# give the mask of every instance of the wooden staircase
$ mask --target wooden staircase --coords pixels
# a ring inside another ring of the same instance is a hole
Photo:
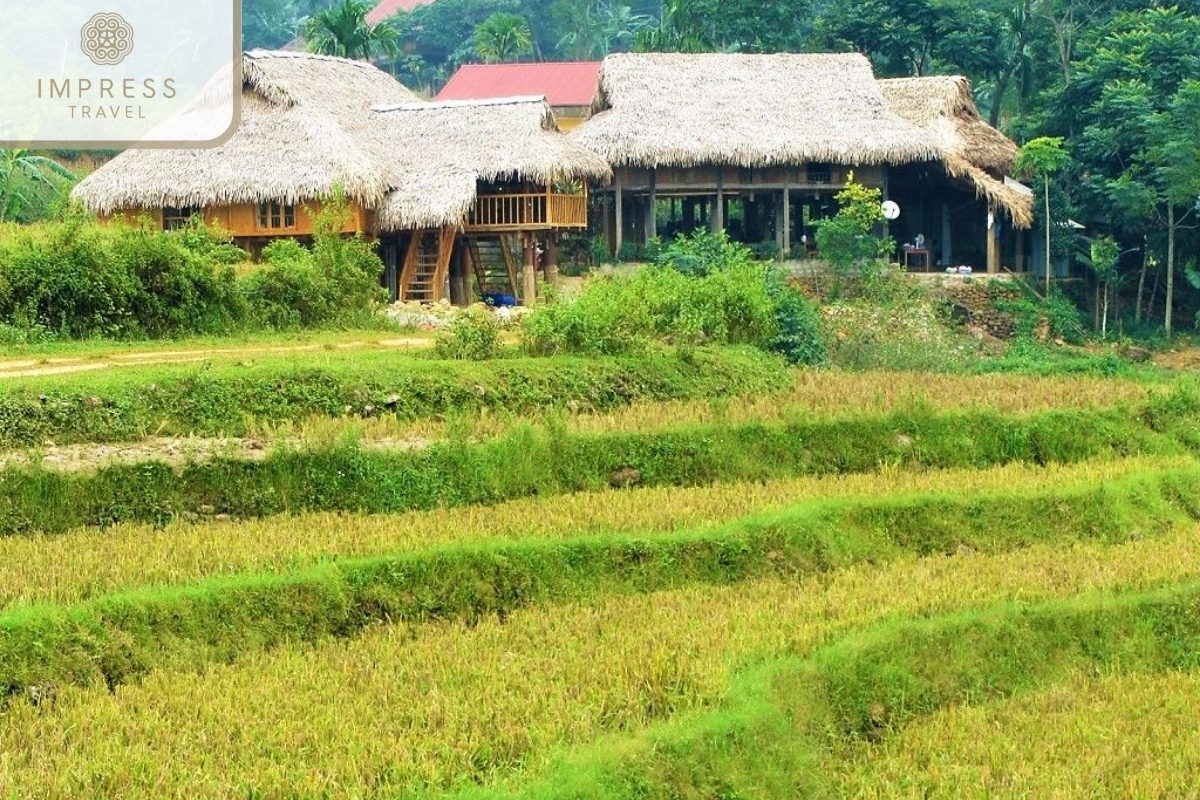
[[[467,237],[466,242],[479,293],[481,297],[491,294],[503,294],[517,298],[517,263],[513,251],[513,242],[515,237],[504,235]]]
[[[400,299],[411,302],[438,302],[442,297],[456,232],[451,226],[439,230],[423,230],[414,232],[407,251],[400,279]]]

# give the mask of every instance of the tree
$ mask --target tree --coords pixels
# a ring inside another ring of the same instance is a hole
[[[634,43],[634,50],[641,52],[673,52],[694,53],[711,52],[717,49],[716,44],[708,31],[694,0],[663,0],[661,16],[657,27],[641,31],[637,36]]]
[[[852,172],[847,178],[846,186],[836,196],[839,208],[834,216],[817,221],[815,237],[820,255],[831,267],[835,280],[834,292],[837,291],[841,279],[856,271],[867,277],[872,277],[883,260],[894,251],[894,243],[891,239],[877,235],[874,230],[884,221],[881,205],[881,190],[867,187],[855,182]]]
[[[36,155],[25,149],[0,150],[0,222],[11,221],[30,221],[35,218],[48,216],[52,202],[47,202],[47,195],[51,200],[61,198],[67,186],[75,180],[74,174],[54,160],[44,156]]]
[[[613,52],[630,48],[640,32],[651,29],[655,20],[648,15],[636,13],[629,3],[618,0],[585,0],[579,3],[568,0],[559,0],[555,7],[555,16],[567,30],[558,41],[558,51],[579,60],[601,58]]]
[[[323,10],[306,19],[303,24],[303,34],[306,46],[310,52],[368,61],[377,53],[393,58],[399,54],[399,32],[391,22],[386,20],[373,25],[366,20],[371,7],[357,0],[342,0],[341,4],[333,8]]]
[[[1047,299],[1050,294],[1051,260],[1051,231],[1053,223],[1050,202],[1050,175],[1067,166],[1070,162],[1070,156],[1063,147],[1063,139],[1059,137],[1038,137],[1028,142],[1021,149],[1016,166],[1018,173],[1039,175],[1043,183],[1044,195],[1044,217],[1042,221],[1045,232],[1045,289]]]
[[[489,17],[475,28],[474,37],[476,53],[487,63],[500,63],[516,61],[532,52],[533,38],[528,22],[521,15],[501,12]]]
[[[1086,260],[1102,289],[1101,319],[1100,328],[1102,338],[1106,338],[1110,292],[1119,279],[1119,267],[1120,246],[1112,237],[1101,236],[1094,239],[1091,244],[1089,254]]]
[[[1200,193],[1200,128],[1196,121],[1200,110],[1200,18],[1173,8],[1157,8],[1117,14],[1106,24],[1078,42],[1079,59],[1072,84],[1061,100],[1082,128],[1078,149],[1082,169],[1084,198],[1096,216],[1105,215],[1118,230],[1141,237],[1162,230],[1166,236],[1166,291],[1164,332],[1171,335],[1179,231],[1194,219],[1196,198]]]
[[[1174,275],[1176,260],[1178,232],[1200,208],[1200,105],[1200,80],[1188,80],[1183,83],[1165,111],[1156,116],[1152,128],[1149,158],[1154,167],[1167,210],[1167,231],[1168,237],[1165,315],[1164,329],[1167,337],[1171,336],[1174,305]]]

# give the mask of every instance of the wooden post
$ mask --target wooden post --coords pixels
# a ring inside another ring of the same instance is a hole
[[[464,239],[463,246],[454,247],[451,257],[449,277],[450,281],[450,300],[453,305],[463,307],[470,304],[470,298],[469,283],[467,279],[466,261],[464,254],[466,243]]]
[[[782,200],[783,196],[782,193],[773,200],[773,209],[775,242],[782,258],[784,253],[783,248],[783,205]]]
[[[612,208],[612,202],[609,194],[605,192],[602,197],[603,211],[602,215],[603,237],[606,247],[611,250],[613,248],[612,227],[610,220],[610,215]]]
[[[783,257],[788,258],[792,248],[791,235],[791,200],[790,189],[786,184],[783,193],[782,227],[783,225],[782,249]]]
[[[536,300],[536,241],[533,234],[525,233],[522,238],[524,249],[524,262],[522,272],[522,304],[526,306],[532,306]]]
[[[556,287],[559,285],[559,271],[557,261],[557,243],[558,233],[550,232],[547,236],[543,257],[543,268],[544,280],[550,285]]]
[[[656,170],[651,168],[649,178],[649,191],[647,199],[646,219],[645,226],[646,243],[657,236],[657,206],[656,183]]]
[[[615,237],[614,256],[620,253],[624,242],[624,192],[621,173],[619,167],[615,176]]]
[[[988,211],[986,235],[987,235],[986,251],[987,257],[987,273],[995,273],[999,271],[999,243],[996,235],[997,225],[996,210],[994,206],[990,206]]]
[[[948,204],[943,203],[941,207],[941,259],[943,268],[953,266],[952,228],[950,212]]]
[[[725,197],[723,191],[723,169],[718,173],[717,186],[717,191],[714,209],[710,217],[711,231],[715,233],[719,233],[725,229]]]

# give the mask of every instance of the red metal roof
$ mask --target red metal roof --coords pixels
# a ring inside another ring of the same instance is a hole
[[[592,103],[597,87],[600,62],[542,62],[535,63],[463,65],[436,97],[437,101],[486,99],[516,96],[545,95],[551,106],[588,106]]]
[[[402,11],[406,12],[411,11],[416,7],[432,3],[435,0],[381,0],[367,15],[367,23],[374,25]]]

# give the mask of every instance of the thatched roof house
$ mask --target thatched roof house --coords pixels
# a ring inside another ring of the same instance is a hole
[[[465,287],[464,249],[472,250],[477,275],[484,274],[477,239],[519,235],[531,260],[534,238],[552,239],[556,231],[587,227],[587,181],[609,181],[612,171],[604,160],[560,132],[543,97],[440,103],[423,102],[388,75],[368,63],[303,53],[253,51],[243,54],[242,122],[228,142],[208,150],[129,150],[77,185],[73,195],[102,216],[125,211],[159,215],[164,228],[182,224],[196,213],[230,231],[238,242],[255,252],[273,236],[310,236],[322,199],[341,189],[354,208],[346,229],[377,235],[386,269],[384,280],[398,298],[438,300],[443,296],[448,277]],[[205,104],[200,101],[166,124],[189,126],[205,116]]]
[[[869,61],[861,54],[618,54],[603,61],[591,118],[569,134],[613,165],[616,179],[606,190],[605,230],[612,250],[707,226],[749,243],[774,242],[785,254],[811,256],[818,221],[836,211],[836,194],[853,173],[856,180],[902,202],[903,214],[891,227],[892,235],[938,241],[938,251],[918,247],[922,269],[971,263],[997,271],[1008,253],[1019,263],[1020,246],[1010,228],[1028,228],[1032,217],[1028,196],[1006,178],[1015,157],[1016,145],[980,119],[965,81],[958,78],[876,81]]]
[[[378,215],[381,230],[439,227],[463,223],[474,204],[479,183],[520,182],[545,188],[557,181],[608,181],[612,174],[608,164],[589,150],[558,132],[551,110],[543,96],[474,101],[424,102],[375,107],[372,131],[376,146],[391,153],[384,168],[391,190]]]
[[[1019,148],[1013,142],[982,119],[975,104],[969,82],[962,76],[927,77],[879,80],[878,84],[888,105],[898,116],[922,129],[937,146],[940,159],[951,176],[970,181],[978,193],[1005,210],[1018,227],[1027,228],[1033,224],[1032,197],[1004,180],[1013,171]]]
[[[212,149],[128,150],[81,182],[72,193],[89,208],[103,214],[127,210],[171,207],[203,208],[275,201],[294,204],[329,195],[338,185],[351,198],[369,207],[381,204],[389,188],[365,134],[372,121],[372,104],[416,102],[416,96],[385,73],[367,63],[303,53],[251,51],[243,55],[242,123],[229,141]]]
[[[617,54],[604,60],[592,117],[571,135],[616,166],[677,167],[710,164],[751,167],[822,162],[846,164],[908,163],[938,156],[930,138],[896,115],[882,97],[868,60],[860,54],[789,54],[767,55],[717,54]]]

